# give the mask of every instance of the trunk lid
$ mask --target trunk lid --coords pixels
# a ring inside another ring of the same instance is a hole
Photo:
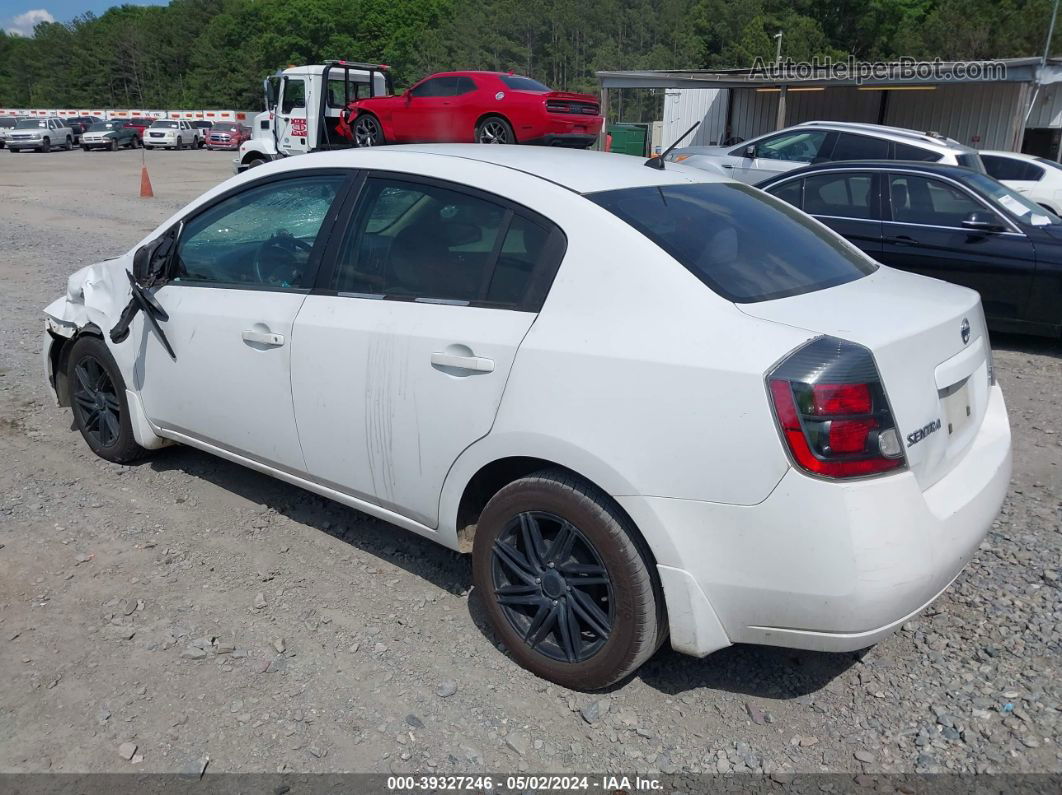
[[[882,266],[871,275],[839,286],[776,300],[736,305],[744,314],[859,343],[872,352],[899,431],[907,463],[922,489],[930,487],[949,472],[973,440],[986,411],[989,394],[990,347],[979,296],[972,290]]]

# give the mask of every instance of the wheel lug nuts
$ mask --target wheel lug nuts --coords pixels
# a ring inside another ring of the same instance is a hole
[[[535,583],[537,584],[541,584],[541,578],[536,577],[535,579]]]

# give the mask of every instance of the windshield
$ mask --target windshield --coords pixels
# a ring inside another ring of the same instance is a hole
[[[47,129],[47,120],[30,119],[18,120],[15,129]]]
[[[120,128],[125,125],[119,122],[97,122],[99,123],[92,124],[89,129],[89,132],[114,130]]]
[[[177,121],[160,120],[152,123],[151,126],[153,128],[178,128],[179,124]]]
[[[873,272],[878,266],[851,244],[791,206],[746,185],[727,183],[703,183],[671,186],[630,188],[591,194],[587,197],[631,225],[678,261],[706,285],[725,298],[735,302],[755,302],[801,294],[853,281]]]
[[[213,125],[213,131],[220,131],[224,132],[233,130],[237,126],[233,123],[227,122],[220,122]]]
[[[978,188],[989,197],[998,205],[1020,221],[1035,226],[1042,226],[1062,224],[1062,219],[1026,197],[1014,191],[988,176],[980,174],[968,176],[968,181]]]
[[[501,77],[502,82],[510,89],[515,90],[534,92],[550,92],[551,89],[545,85],[537,81],[527,77],[512,75],[506,75]]]

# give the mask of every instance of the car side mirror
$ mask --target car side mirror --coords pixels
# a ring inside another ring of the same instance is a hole
[[[961,224],[964,229],[986,233],[995,233],[1005,231],[1006,227],[999,223],[998,219],[991,213],[983,211],[975,211],[968,214]]]
[[[757,155],[755,145],[749,145],[745,147],[743,154],[745,158],[755,159]]]
[[[177,240],[184,223],[180,223],[156,239],[142,246],[134,253],[133,262],[133,275],[137,283],[143,286],[150,286],[164,279]]]

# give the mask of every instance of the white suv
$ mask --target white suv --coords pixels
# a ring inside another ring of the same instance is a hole
[[[824,121],[810,121],[727,147],[707,147],[701,146],[677,148],[666,156],[667,160],[711,171],[750,184],[755,184],[779,173],[813,163],[858,160],[896,160],[938,162],[964,166],[985,172],[976,150],[938,134],[873,124]]]
[[[28,118],[20,119],[7,135],[6,145],[13,153],[28,150],[48,152],[54,147],[60,147],[70,151],[74,145],[74,132],[62,119],[55,117],[48,118]]]
[[[199,130],[193,127],[190,122],[183,120],[160,120],[154,122],[145,130],[142,141],[144,149],[162,148],[175,149],[181,149],[185,147],[198,148],[200,144]]]
[[[673,648],[699,657],[738,641],[838,651],[869,647],[941,594],[975,552],[1002,503],[1010,473],[1010,434],[978,295],[971,290],[880,266],[809,216],[754,188],[683,167],[645,168],[639,159],[602,153],[527,147],[440,145],[347,150],[273,162],[227,180],[167,220],[130,252],[74,273],[65,295],[47,307],[43,351],[50,381],[92,451],[120,463],[172,442],[187,444],[303,487],[457,550],[471,551],[476,597],[514,658],[540,675],[580,690],[605,687],[637,669],[669,635]]]

